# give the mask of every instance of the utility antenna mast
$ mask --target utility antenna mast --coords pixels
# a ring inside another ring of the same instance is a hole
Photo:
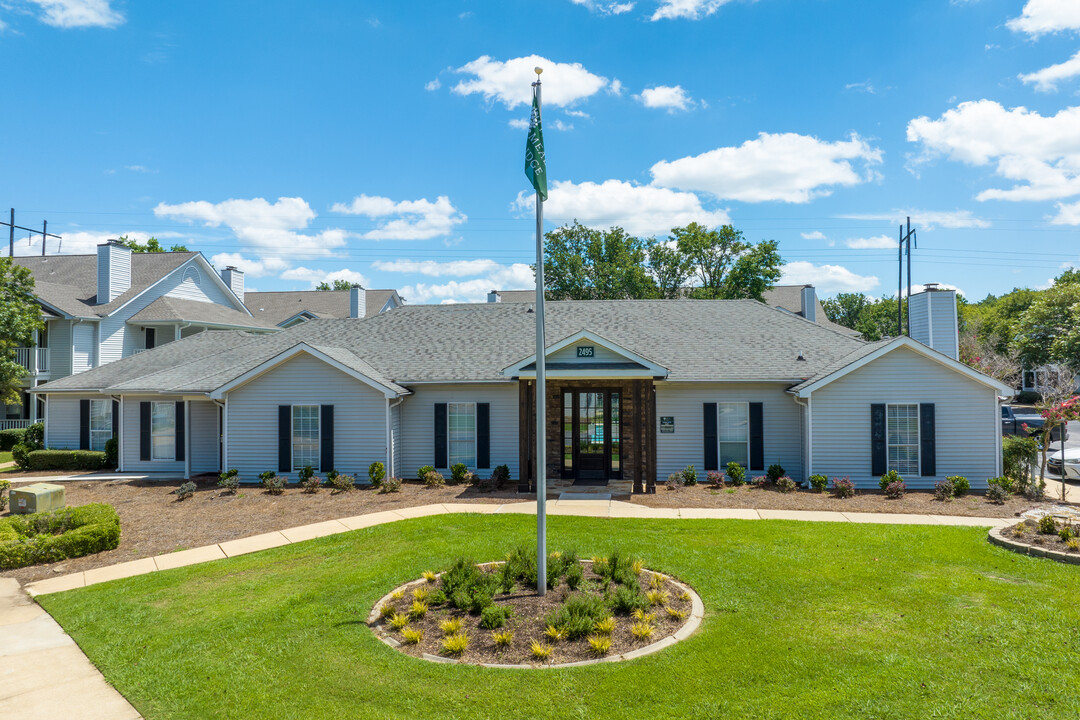
[[[907,217],[906,230],[904,224],[899,227],[898,260],[898,297],[897,320],[897,336],[905,334],[910,335],[910,315],[907,316],[905,329],[904,314],[903,310],[905,302],[909,302],[911,291],[911,258],[912,242],[917,249],[916,231],[911,227],[910,217]],[[905,298],[903,281],[904,273],[904,257],[906,253],[907,259],[907,294]]]

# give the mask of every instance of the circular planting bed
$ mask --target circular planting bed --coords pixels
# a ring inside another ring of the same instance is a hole
[[[424,572],[424,577],[398,587],[375,604],[368,622],[380,640],[406,654],[431,661],[468,663],[502,667],[554,667],[630,659],[661,650],[692,634],[704,616],[701,600],[691,588],[668,576],[646,569],[641,560],[614,552],[610,556],[579,559],[574,553],[553,553],[548,561],[548,591],[542,598],[536,591],[536,552],[520,547],[501,562],[478,564],[460,558],[442,573]]]
[[[1073,564],[1080,564],[1080,526],[1074,525],[1070,518],[1056,518],[1050,514],[1046,514],[1037,519],[1029,517],[1015,525],[1005,528],[992,528],[988,535],[991,543],[1019,553],[1042,557]]]

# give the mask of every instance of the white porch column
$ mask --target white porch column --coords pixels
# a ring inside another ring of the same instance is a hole
[[[36,328],[33,332],[33,340],[32,347],[30,351],[31,355],[31,375],[32,381],[39,374],[38,357],[39,334]]]
[[[34,395],[30,395],[30,420],[31,424],[36,423],[38,419],[37,409],[38,411],[38,398]],[[36,386],[37,382],[35,379],[31,378],[31,389]]]
[[[185,436],[184,440],[185,444],[185,458],[184,479],[188,481],[191,477],[191,449],[192,445],[190,431],[190,400],[184,400],[184,422]]]
[[[119,417],[114,417],[112,422],[119,423],[115,426],[117,437],[117,472],[123,472],[124,458],[124,444],[125,440],[123,419],[124,417],[124,396],[121,395],[119,399]]]

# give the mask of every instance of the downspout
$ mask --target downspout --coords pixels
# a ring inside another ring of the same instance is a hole
[[[404,401],[404,397],[398,398],[392,403],[390,398],[386,397],[386,431],[387,453],[387,465],[386,469],[387,477],[394,477],[394,459],[391,415],[393,407],[397,407]]]
[[[812,413],[812,395],[808,395],[805,399],[805,404],[799,396],[794,396],[794,401],[806,410],[807,424],[807,456],[806,461],[807,468],[805,473],[808,483],[810,476],[814,475],[813,464],[813,436]]]
[[[227,444],[227,403],[217,400],[211,400],[212,403],[221,410],[221,427],[219,427],[219,471],[224,472],[228,469],[225,461],[227,460],[226,454]]]
[[[48,396],[47,392],[40,395],[44,398],[44,405],[45,409],[43,423],[44,423],[43,442],[45,448],[49,448],[49,441],[48,443],[49,433],[48,413],[49,407]]]
[[[182,330],[190,327],[192,323],[181,323],[174,326],[174,342],[179,341],[181,337]]]

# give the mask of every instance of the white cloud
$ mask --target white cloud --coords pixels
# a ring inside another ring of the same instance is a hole
[[[571,0],[574,4],[585,7],[592,12],[602,15],[619,15],[630,11],[634,8],[635,2],[618,2],[607,0]]]
[[[854,249],[895,249],[898,244],[898,240],[885,235],[875,236],[876,237],[850,239],[845,241],[845,245],[849,248]]]
[[[142,173],[156,173],[157,171],[146,167],[141,165],[125,165],[125,169],[131,172]]]
[[[368,279],[360,273],[346,269],[341,269],[333,271],[324,271],[311,269],[304,267],[298,267],[286,271],[281,274],[281,278],[285,280],[308,282],[313,290],[320,282],[326,282],[332,285],[335,280],[342,280],[365,287],[371,287]]]
[[[852,90],[869,94],[877,94],[877,90],[870,80],[854,83],[849,83],[845,85],[845,90]]]
[[[566,109],[564,111],[566,115],[579,118],[586,119],[590,118],[589,114],[583,111],[578,110]]]
[[[482,94],[487,101],[501,101],[507,108],[512,109],[520,105],[531,106],[532,98],[531,84],[536,78],[534,67],[543,67],[545,85],[543,99],[545,105],[558,106],[568,106],[592,96],[606,88],[617,93],[622,85],[589,72],[579,63],[560,63],[535,55],[499,61],[485,55],[459,68],[455,71],[472,77],[459,81],[451,91],[460,95]]]
[[[695,107],[696,103],[681,86],[661,86],[643,89],[640,95],[635,95],[634,98],[648,108],[659,108],[666,109],[672,113],[677,110],[686,111]]]
[[[450,275],[464,277],[469,277],[489,273],[496,272],[504,267],[493,260],[487,259],[447,261],[442,262],[430,260],[421,261],[404,259],[389,261],[377,260],[372,265],[373,269],[389,272],[409,273],[420,274],[431,277],[438,277]]]
[[[573,124],[564,122],[561,120],[557,119],[552,122],[548,124],[548,127],[561,131],[568,131],[573,129]]]
[[[108,28],[116,27],[125,21],[123,14],[111,8],[109,0],[29,0],[41,8],[44,13],[40,19],[46,24],[64,29],[73,28],[101,27]]]
[[[435,78],[424,85],[425,90],[429,91],[433,91],[437,90],[441,88],[441,81],[437,78]]]
[[[424,198],[417,200],[396,202],[388,198],[361,194],[348,203],[336,203],[331,207],[334,212],[383,220],[377,228],[364,234],[365,239],[382,240],[386,239],[409,240],[427,239],[449,234],[455,226],[465,222],[467,217],[455,208],[446,196],[439,196],[433,203]]]
[[[1065,225],[1080,225],[1080,202],[1070,204],[1060,203],[1056,205],[1058,212],[1050,221],[1052,224]]]
[[[1022,106],[1007,110],[996,102],[985,100],[962,103],[936,120],[923,116],[909,121],[906,139],[922,144],[923,152],[914,162],[919,163],[940,156],[974,166],[994,165],[996,174],[1017,183],[1008,189],[986,189],[975,196],[979,200],[1035,201],[1066,198],[1080,193],[1080,107],[1065,108],[1052,116],[1043,116]]]
[[[780,283],[785,284],[812,284],[822,293],[849,292],[869,292],[881,284],[877,276],[861,276],[842,266],[829,264],[817,265],[807,261],[795,261],[784,265],[782,269],[783,274]]]
[[[886,213],[847,214],[836,216],[843,219],[887,221],[897,226],[906,222],[907,218],[912,218],[913,225],[917,225],[919,229],[933,229],[940,227],[952,229],[973,228],[986,228],[992,226],[989,221],[974,216],[970,210],[938,211],[930,211],[915,209],[899,209]]]
[[[608,92],[613,95],[617,96],[621,95],[624,88],[622,83],[617,79],[613,79],[608,88]]]
[[[211,263],[219,269],[229,266],[233,266],[244,272],[247,277],[256,277],[273,276],[287,269],[289,265],[285,260],[279,257],[268,257],[257,259],[246,257],[239,253],[217,253],[210,258]]]
[[[48,254],[94,254],[98,245],[102,244],[111,239],[116,239],[125,236],[129,239],[144,243],[152,236],[158,238],[166,248],[172,243],[164,241],[186,237],[180,233],[170,232],[150,233],[139,231],[104,232],[62,231],[50,227],[50,231],[62,236],[60,240],[50,237],[46,249]],[[39,233],[29,238],[20,231],[16,231],[15,257],[41,255],[41,237]],[[5,227],[4,241],[0,246],[0,257],[8,257],[7,233]]]
[[[801,238],[808,240],[823,240],[827,237],[820,231],[813,231],[811,232],[805,232],[801,233]]]
[[[1028,0],[1023,9],[1021,16],[1009,20],[1007,24],[1010,29],[1036,37],[1048,33],[1054,33],[1069,30],[1080,30],[1080,4],[1073,0]]]
[[[1029,74],[1022,74],[1018,76],[1025,84],[1035,84],[1035,89],[1040,92],[1055,92],[1058,88],[1058,83],[1075,77],[1080,76],[1080,50],[1072,58],[1062,63],[1050,66]]]
[[[772,134],[762,132],[757,139],[745,141],[741,146],[717,148],[700,155],[656,163],[651,169],[654,185],[707,192],[718,198],[752,202],[775,201],[805,203],[815,198],[831,194],[833,186],[853,186],[879,177],[868,167],[882,163],[882,152],[854,133],[848,141],[828,142],[809,136],[792,133]],[[852,165],[852,161],[861,161],[864,167],[862,174]]]
[[[732,0],[661,0],[659,7],[655,10],[650,19],[654,21],[665,19],[684,19],[697,20],[712,14]]]
[[[478,267],[482,264],[490,268],[482,277],[466,280],[451,280],[445,283],[437,284],[418,283],[400,288],[401,295],[414,303],[425,303],[436,302],[444,304],[455,302],[485,302],[487,293],[491,290],[528,289],[536,286],[531,266],[524,263],[516,263],[509,265],[502,265],[489,260],[470,261]],[[435,270],[435,275],[452,274]],[[456,263],[444,263],[451,266]]]
[[[521,130],[525,130],[529,129],[530,125],[530,121],[527,119],[519,118],[515,118],[508,121],[509,126],[515,129]]]
[[[550,188],[549,198],[544,205],[545,218],[558,225],[577,220],[586,226],[602,228],[618,225],[632,235],[643,236],[666,234],[673,228],[697,222],[707,226],[716,226],[731,223],[728,214],[722,210],[708,211],[704,209],[698,196],[693,193],[640,185],[613,179],[599,183],[589,182],[555,181]],[[518,210],[534,210],[535,195],[522,191],[513,205]]]

